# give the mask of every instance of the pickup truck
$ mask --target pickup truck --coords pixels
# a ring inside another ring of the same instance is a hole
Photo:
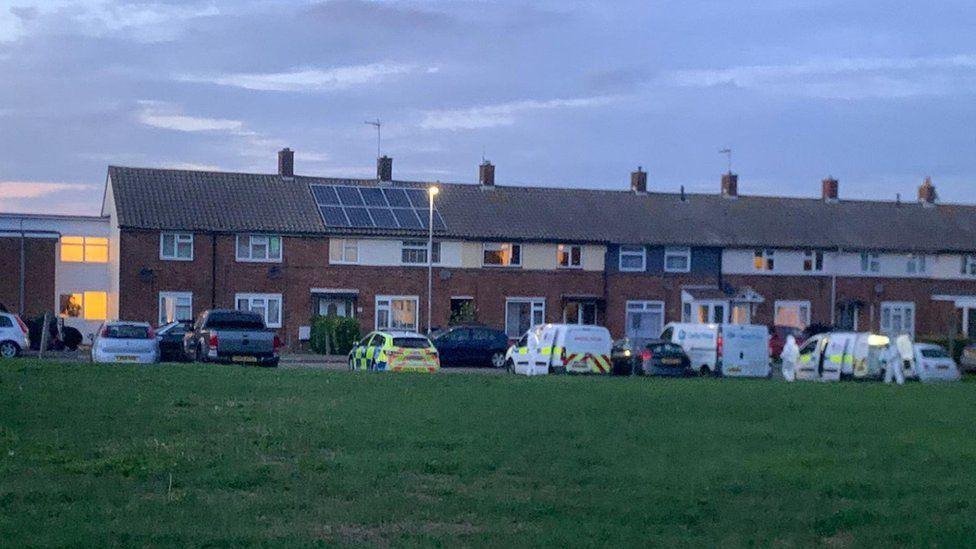
[[[222,309],[214,309],[203,312],[196,321],[192,329],[184,337],[184,345],[185,355],[200,362],[217,362],[261,365],[275,367],[279,362],[279,350],[281,343],[277,335],[266,327],[263,319],[259,314],[245,311]]]

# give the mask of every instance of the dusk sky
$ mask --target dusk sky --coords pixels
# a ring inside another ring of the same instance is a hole
[[[376,133],[364,120],[379,118],[383,123],[383,152],[394,158],[394,178],[473,182],[483,154],[497,165],[497,183],[627,189],[630,171],[641,165],[648,171],[651,190],[716,192],[727,161],[717,151],[731,146],[741,194],[819,195],[822,177],[839,178],[841,198],[912,199],[924,176],[931,175],[943,201],[976,203],[976,6],[972,0],[896,1],[837,0],[572,2],[302,1],[237,0],[118,2],[95,0],[0,0],[0,211],[98,214],[107,165],[274,172],[278,148],[294,148],[297,174],[366,177],[375,175]]]

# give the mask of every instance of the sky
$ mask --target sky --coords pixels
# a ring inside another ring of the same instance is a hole
[[[264,0],[111,1],[103,0],[0,0],[0,211],[98,214],[108,165],[203,169],[274,173],[279,148],[295,149],[295,173],[306,175],[374,177],[377,130],[365,120],[382,121],[382,153],[393,156],[395,179],[475,182],[482,157],[495,163],[497,184],[627,189],[630,172],[642,165],[654,191],[718,192],[727,159],[719,151],[730,147],[741,194],[819,196],[822,178],[839,178],[841,198],[913,199],[924,176],[931,176],[942,201],[976,203],[976,4],[970,0],[835,0],[488,1],[387,0],[280,1]]]

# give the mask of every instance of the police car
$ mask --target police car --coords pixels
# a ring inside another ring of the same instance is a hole
[[[440,367],[439,357],[436,349],[427,337],[418,333],[406,331],[373,331],[354,346],[349,354],[349,369],[354,370],[436,372]]]

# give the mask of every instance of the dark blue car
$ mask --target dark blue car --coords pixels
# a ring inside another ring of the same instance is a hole
[[[451,327],[434,335],[431,339],[439,354],[442,367],[451,366],[486,366],[501,368],[505,367],[505,356],[508,346],[508,339],[505,333],[499,330],[484,326],[474,325],[464,325]]]

